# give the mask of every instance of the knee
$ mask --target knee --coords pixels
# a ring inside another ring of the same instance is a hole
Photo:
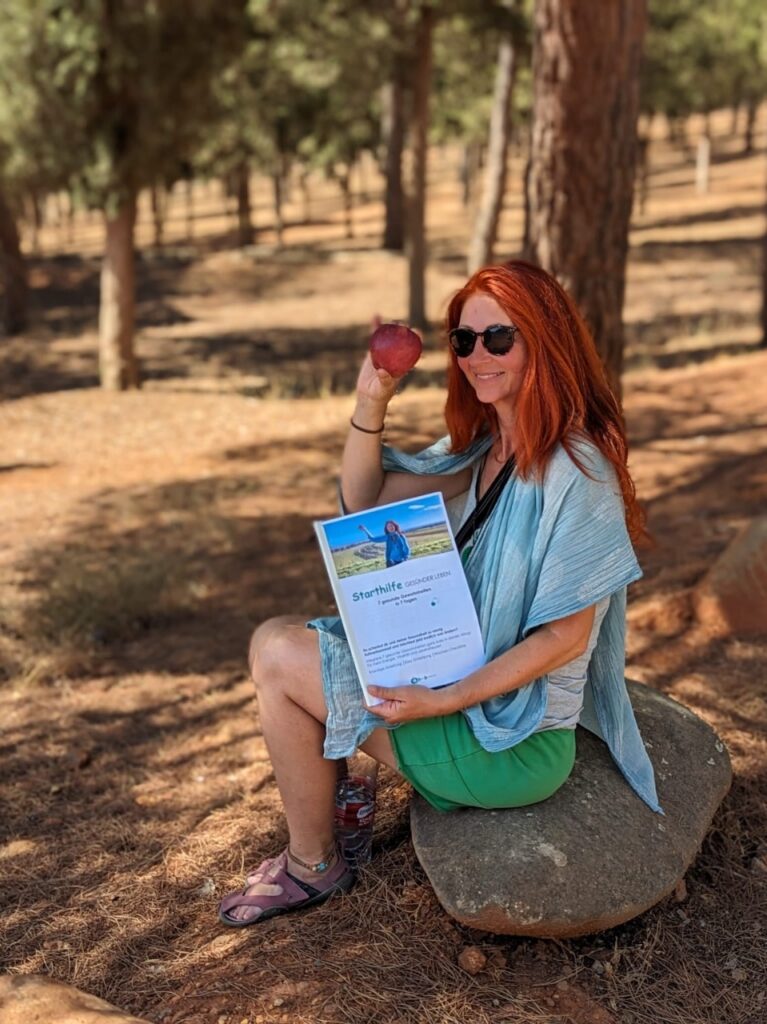
[[[268,685],[275,684],[284,673],[290,659],[292,645],[289,627],[285,618],[277,617],[265,621],[256,628],[251,639],[248,660],[250,675],[259,691]]]

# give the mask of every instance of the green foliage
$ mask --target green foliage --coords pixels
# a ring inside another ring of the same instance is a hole
[[[706,112],[718,107],[733,106],[745,100],[767,97],[767,9],[752,0],[710,0],[706,5],[692,0],[651,0],[649,26],[645,50],[642,90],[642,108],[649,113],[662,112],[671,117],[681,117],[693,112]]]
[[[215,80],[214,94],[219,110],[216,129],[201,148],[198,162],[206,170],[224,174],[245,160],[271,172],[279,172],[289,161],[297,158],[333,173],[337,164],[349,165],[363,148],[373,148],[378,142],[378,93],[391,68],[395,46],[389,21],[393,5],[337,0],[318,5],[308,0],[249,0],[246,44]]]
[[[528,119],[531,107],[531,78],[530,73],[532,0],[509,4],[497,3],[484,5],[456,4],[457,10],[451,17],[443,18],[435,31],[432,136],[438,143],[457,139],[463,142],[482,142],[486,140],[492,104],[493,85],[497,58],[499,31],[510,31],[514,38],[518,61],[517,82],[513,99],[516,121]]]
[[[4,0],[0,17],[0,148],[4,153],[5,177],[44,189],[68,186],[77,190],[89,204],[110,210],[119,206],[129,194],[158,179],[173,180],[180,175],[213,113],[209,84],[221,61],[241,45],[243,12],[240,2],[218,3],[214,0],[77,0]]]

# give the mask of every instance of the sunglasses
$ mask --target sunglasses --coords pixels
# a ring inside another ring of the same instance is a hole
[[[507,354],[513,346],[518,327],[513,325],[502,325],[498,324],[490,326],[483,331],[479,332],[467,327],[457,327],[449,331],[449,341],[452,349],[456,356],[463,358],[470,356],[474,350],[478,338],[481,338],[485,349],[489,354],[499,356]]]

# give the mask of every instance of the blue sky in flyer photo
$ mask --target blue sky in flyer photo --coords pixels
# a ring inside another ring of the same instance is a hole
[[[412,500],[372,509],[337,520],[322,524],[330,549],[338,549],[368,541],[366,535],[359,527],[363,524],[373,536],[383,536],[385,523],[389,520],[394,520],[403,532],[429,526],[447,526],[446,516],[439,494],[430,494]]]

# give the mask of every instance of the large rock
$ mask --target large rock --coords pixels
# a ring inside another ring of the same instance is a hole
[[[767,634],[767,515],[755,519],[728,545],[695,589],[693,599],[698,620],[718,634],[733,633],[738,635]]]
[[[1,975],[0,980],[0,1024],[149,1024],[126,1013],[106,1002],[66,984],[57,982],[40,975]]]
[[[630,683],[629,689],[636,716],[655,769],[658,792],[665,816],[654,813],[634,794],[615,766],[604,743],[579,727],[576,763],[571,777],[553,797],[532,807],[494,811],[467,809],[443,815],[417,796],[410,809],[414,848],[442,906],[457,920],[472,927],[498,933],[544,937],[570,937],[592,933],[623,923],[653,906],[673,890],[696,855],[712,819],[731,782],[730,760],[722,742],[705,722],[678,703],[640,684]]]

